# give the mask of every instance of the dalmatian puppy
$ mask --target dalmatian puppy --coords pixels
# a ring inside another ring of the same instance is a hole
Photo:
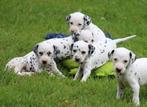
[[[96,43],[90,44],[85,42],[81,40],[82,41],[78,41],[73,44],[72,51],[72,59],[76,61],[76,62],[80,64],[80,67],[79,67],[77,72],[74,78],[74,80],[78,80],[76,79],[81,78],[81,82],[82,82],[86,81],[89,76],[90,76],[91,72],[91,70],[95,68],[96,67],[103,65],[108,59],[107,55],[105,54],[107,53],[102,50],[100,49],[102,49],[101,46],[97,45]]]
[[[60,59],[70,57],[71,53],[71,44],[72,44],[74,40],[73,40],[72,36],[68,36],[70,37],[61,38],[57,38],[51,39],[41,42],[37,45],[36,46],[33,50],[33,51],[26,55],[22,57],[17,57],[13,59],[6,64],[6,69],[10,70],[14,70],[17,74],[22,75],[29,75],[35,72],[41,72],[43,70],[54,71],[52,72],[60,75],[63,76],[59,70],[58,71],[56,63],[54,59]]]
[[[104,41],[91,43],[87,43],[81,40],[82,41],[79,41],[75,42],[72,46],[72,59],[79,63],[80,65],[80,66],[74,78],[74,80],[75,80],[82,77],[81,82],[82,82],[86,81],[89,76],[90,76],[91,72],[91,70],[97,67],[99,67],[106,63],[109,59],[108,57],[108,53],[112,51],[112,50],[116,48],[116,44],[120,42],[125,41],[134,37],[136,36],[131,36],[129,37],[119,39],[111,40],[111,39]]]
[[[128,85],[131,87],[133,93],[133,97],[132,100],[135,105],[139,106],[140,104],[139,98],[139,94],[140,86],[143,85],[147,85],[147,58],[140,58],[136,59],[135,56],[135,54],[131,51],[125,48],[121,47],[113,50],[112,51],[110,55],[110,59],[112,60],[114,68],[116,72],[116,78],[118,82],[117,87],[117,93],[116,98],[119,99],[123,96],[125,87]]]
[[[92,32],[94,37],[93,37],[95,41],[97,41],[105,39],[105,35],[103,31],[94,24],[92,22],[90,17],[80,12],[75,12],[73,13],[72,13],[66,17],[66,21],[67,21],[69,26],[69,30],[75,37],[75,39],[78,34],[79,36],[79,32],[82,30],[86,30],[86,29]]]
[[[14,58],[7,63],[6,66],[6,70],[12,71],[12,70],[19,75],[30,75],[36,72],[40,72],[44,70],[45,70],[49,71],[53,73],[61,76],[64,77],[64,76],[58,69],[56,64],[54,60],[54,55],[56,51],[56,47],[51,44],[50,44],[46,42],[42,42],[38,44],[34,47],[33,51],[22,57],[18,57]]]

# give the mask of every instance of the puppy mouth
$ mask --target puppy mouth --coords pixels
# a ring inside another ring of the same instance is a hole
[[[79,61],[75,60],[77,63],[82,64],[83,64],[83,62],[79,60],[77,60]]]
[[[41,65],[43,67],[48,67],[49,65],[49,63],[47,62],[42,62]]]

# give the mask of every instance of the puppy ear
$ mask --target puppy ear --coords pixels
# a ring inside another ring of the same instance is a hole
[[[95,47],[91,44],[89,44],[88,46],[89,50],[89,53],[88,51],[89,55],[93,54],[94,50],[95,52]]]
[[[54,54],[56,54],[56,55],[60,53],[60,51],[57,46],[53,45],[54,50]]]
[[[130,63],[133,63],[136,59],[136,55],[132,52],[130,52],[129,55],[130,59]]]
[[[33,48],[33,52],[37,55],[39,45],[38,44]]]
[[[72,35],[74,42],[79,41],[80,33],[80,31],[76,31],[78,32],[74,32]]]
[[[89,16],[85,15],[83,19],[84,19],[84,25],[87,26],[91,23],[91,18]]]
[[[112,50],[112,51],[108,53],[108,58],[111,60],[115,50]]]
[[[67,15],[69,16],[66,16],[66,20],[68,23],[71,17],[71,15]]]

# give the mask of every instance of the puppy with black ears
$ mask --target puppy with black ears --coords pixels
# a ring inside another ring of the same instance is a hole
[[[14,58],[7,63],[5,69],[10,71],[14,71],[16,74],[21,75],[30,75],[36,72],[40,72],[44,70],[46,70],[60,76],[64,77],[64,76],[58,69],[56,64],[54,60],[54,55],[56,51],[56,47],[51,44],[50,44],[46,42],[40,42],[42,43],[38,43],[33,49],[33,51],[22,57],[18,57]]]
[[[94,24],[92,22],[90,17],[80,12],[76,12],[72,13],[66,17],[66,21],[67,21],[69,26],[69,30],[73,35],[73,36],[77,37],[76,36],[80,34],[78,33],[82,30],[86,30],[86,29],[92,32],[94,36],[94,41],[104,40],[105,39],[105,35],[103,31],[98,27]]]
[[[83,82],[87,80],[90,75],[92,70],[97,67],[100,67],[101,66],[109,60],[108,56],[108,52],[109,52],[115,48],[116,47],[110,47],[110,45],[108,44],[94,43],[93,44],[87,43],[81,40],[82,41],[79,41],[75,42],[72,46],[72,59],[76,61],[76,62],[80,64],[80,67],[79,67],[77,72],[74,78],[74,80],[79,79],[77,78],[81,78],[81,82]]]
[[[142,58],[136,59],[135,54],[131,51],[125,48],[121,47],[119,48],[117,48],[111,51],[110,55],[109,53],[109,58],[111,59],[113,63],[114,69],[116,72],[116,78],[118,82],[117,87],[117,91],[116,98],[119,99],[123,96],[125,87],[127,86],[127,83],[131,88],[133,93],[133,97],[132,100],[135,105],[139,106],[140,104],[139,98],[139,94],[140,86],[143,85],[147,85],[147,58]]]

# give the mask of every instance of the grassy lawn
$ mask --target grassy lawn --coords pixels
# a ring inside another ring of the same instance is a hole
[[[93,22],[105,31],[110,32],[114,38],[124,37],[128,35],[136,34],[138,36],[136,38],[118,45],[123,46],[128,48],[135,52],[138,57],[147,56],[147,42],[146,44],[147,36],[147,0],[130,0],[126,1],[122,0],[60,0],[0,0],[0,106],[3,107],[69,107],[130,107],[134,105],[131,102],[132,94],[131,90],[128,88],[123,99],[121,100],[115,100],[116,88],[116,80],[113,78],[97,78],[95,79],[91,77],[86,83],[81,83],[78,81],[73,81],[71,77],[64,79],[49,76],[46,72],[44,73],[34,75],[30,77],[22,77],[18,76],[13,73],[9,72],[4,72],[4,66],[11,58],[24,55],[31,51],[34,45],[39,42],[43,40],[45,35],[48,33],[62,33],[69,34],[67,25],[65,21],[65,16],[72,12],[79,11],[83,12],[92,17]],[[141,97],[141,107],[147,107],[147,88],[141,88],[140,99]]]

